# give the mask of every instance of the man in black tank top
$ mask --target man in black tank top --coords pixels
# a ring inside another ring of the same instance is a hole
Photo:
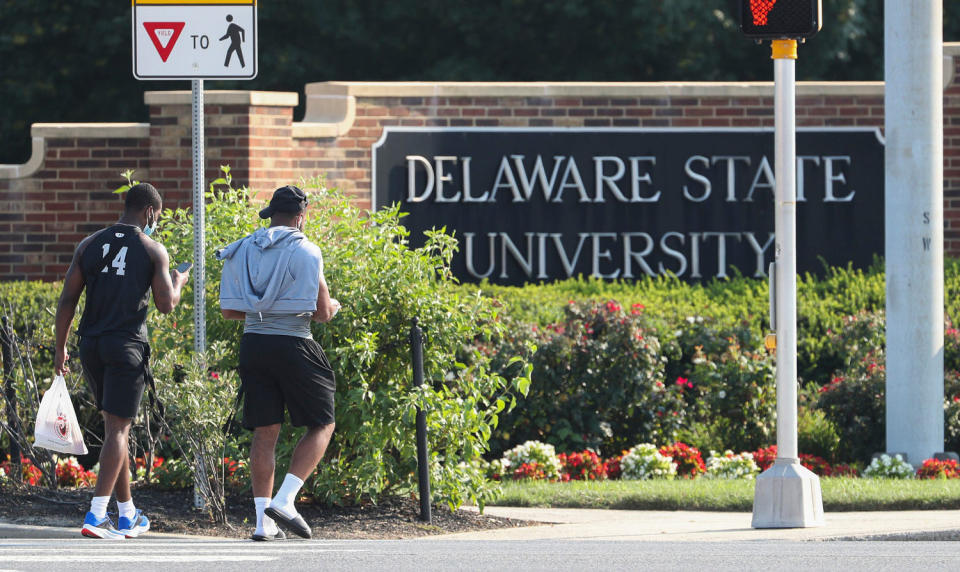
[[[141,183],[128,190],[123,214],[117,223],[86,238],[78,245],[66,275],[56,314],[56,345],[55,372],[59,375],[69,372],[66,342],[81,294],[86,289],[86,301],[78,332],[80,337],[79,350],[82,369],[104,419],[105,434],[100,456],[100,468],[93,499],[81,532],[88,537],[118,539],[135,537],[149,528],[149,520],[134,506],[131,498],[128,435],[147,381],[149,350],[146,321],[151,289],[156,307],[162,313],[170,313],[179,302],[181,290],[189,275],[170,269],[166,248],[148,237],[155,227],[162,205],[160,195],[152,185]],[[112,492],[117,495],[118,523],[116,529],[105,513]]]

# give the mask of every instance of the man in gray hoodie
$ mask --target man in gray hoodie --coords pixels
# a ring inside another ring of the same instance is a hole
[[[246,321],[239,356],[239,372],[244,392],[243,427],[253,430],[250,460],[252,486],[257,515],[257,526],[252,538],[256,540],[272,540],[285,538],[277,524],[304,538],[311,537],[311,531],[294,506],[297,493],[323,457],[334,430],[334,408],[335,378],[328,359],[311,334],[310,322],[327,322],[338,312],[341,303],[331,298],[324,278],[322,252],[302,233],[308,196],[294,185],[276,189],[268,207],[260,211],[259,217],[272,220],[269,228],[262,228],[220,250],[217,255],[224,263],[220,289],[221,312],[226,319]],[[306,426],[307,430],[294,450],[289,470],[278,492],[272,497],[275,463],[275,449],[286,409],[294,426]]]

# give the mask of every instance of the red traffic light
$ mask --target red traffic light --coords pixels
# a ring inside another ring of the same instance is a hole
[[[822,26],[820,0],[740,0],[741,30],[747,37],[772,39],[785,38],[808,38],[816,34]]]

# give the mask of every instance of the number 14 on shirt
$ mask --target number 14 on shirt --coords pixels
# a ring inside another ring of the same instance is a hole
[[[111,266],[116,269],[115,275],[121,276],[125,275],[125,271],[126,263],[125,259],[128,250],[128,246],[123,246],[109,265],[105,265],[100,273],[108,273],[108,266]],[[110,243],[106,243],[102,245],[103,251],[103,258],[107,257],[110,250]]]

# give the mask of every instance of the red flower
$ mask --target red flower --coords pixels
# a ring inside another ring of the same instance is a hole
[[[953,479],[960,478],[960,469],[956,460],[948,459],[941,460],[933,459],[926,459],[917,471],[917,478],[926,479]]]
[[[682,442],[677,442],[672,445],[661,447],[659,451],[662,455],[670,456],[677,465],[677,474],[682,477],[689,478],[694,478],[706,471],[705,465],[700,450],[690,446]]]
[[[621,469],[620,462],[625,451],[621,455],[609,458],[603,464],[604,471],[610,479],[618,479],[621,474]]]
[[[561,472],[565,481],[570,480],[594,480],[606,478],[606,467],[597,454],[588,449],[581,452],[558,455],[561,465]]]
[[[762,472],[771,466],[775,460],[777,455],[777,445],[772,445],[766,448],[761,448],[752,453],[755,461]]]

